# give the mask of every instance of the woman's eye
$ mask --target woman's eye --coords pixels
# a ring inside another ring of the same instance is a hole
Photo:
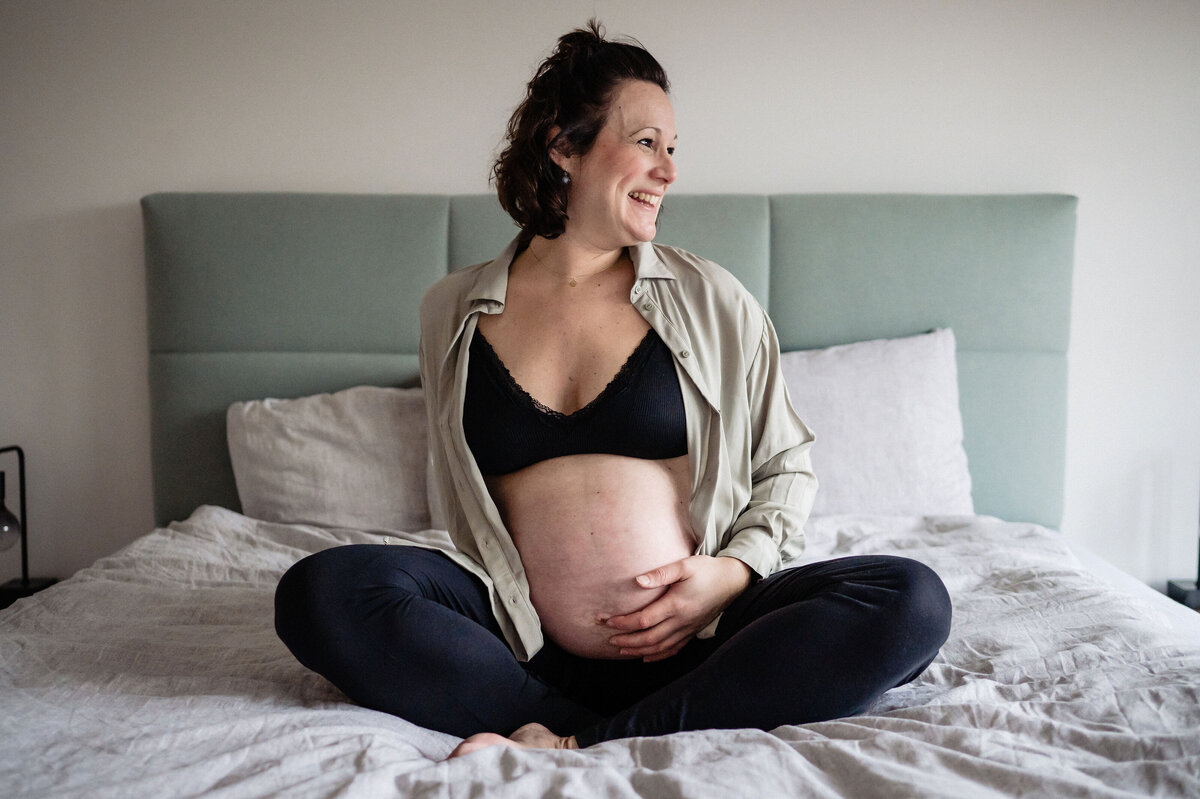
[[[640,145],[652,150],[656,148],[656,141],[652,138],[644,138],[636,142]],[[673,146],[666,147],[666,152],[669,156],[673,156],[676,148]]]

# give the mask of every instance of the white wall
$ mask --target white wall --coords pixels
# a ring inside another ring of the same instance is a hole
[[[33,570],[64,576],[151,528],[145,299],[137,199],[155,190],[303,190],[480,193],[504,123],[533,67],[558,36],[596,11],[612,31],[637,35],[672,74],[680,134],[678,191],[1069,192],[1080,197],[1072,335],[1065,531],[1147,582],[1195,574],[1200,476],[1200,223],[1200,4],[1193,2],[712,2],[402,2],[86,0],[0,0],[0,445],[19,442],[29,454]],[[1,578],[15,574],[15,553],[0,555]]]

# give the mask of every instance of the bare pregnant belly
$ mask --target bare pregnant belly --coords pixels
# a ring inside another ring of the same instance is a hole
[[[541,462],[511,474],[488,480],[489,487],[512,534],[530,585],[531,599],[547,635],[567,651],[590,658],[620,658],[619,650],[607,641],[616,632],[600,623],[599,618],[636,612],[665,593],[665,588],[645,589],[638,586],[634,578],[654,568],[694,554],[695,542],[688,518],[689,474],[687,456],[655,461],[613,455],[591,454],[566,456]]]

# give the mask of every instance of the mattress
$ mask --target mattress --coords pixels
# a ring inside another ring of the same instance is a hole
[[[809,521],[806,561],[842,554],[894,553],[924,561],[943,576],[955,605],[952,632],[940,655],[918,680],[889,692],[859,717],[768,730],[720,730],[605,742],[580,751],[518,751],[496,747],[444,762],[459,739],[351,704],[329,683],[298,665],[271,628],[274,585],[287,566],[309,553],[340,544],[381,542],[372,532],[265,523],[216,506],[201,506],[186,520],[154,531],[60,584],[0,613],[0,782],[8,796],[149,797],[204,795],[223,797],[533,796],[680,797],[743,796],[1200,796],[1200,625],[1171,624],[1151,597],[1122,592],[1083,566],[1057,532],[982,516],[936,517],[824,516]]]

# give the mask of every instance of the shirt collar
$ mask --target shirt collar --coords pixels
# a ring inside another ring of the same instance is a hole
[[[474,284],[468,292],[466,298],[472,308],[478,304],[498,303],[502,309],[506,296],[509,268],[517,253],[520,237],[514,238],[501,254],[491,262],[485,265],[478,273]]]
[[[675,275],[670,271],[660,257],[653,242],[641,242],[629,248],[630,256],[634,266],[636,279],[657,278],[674,279]]]

